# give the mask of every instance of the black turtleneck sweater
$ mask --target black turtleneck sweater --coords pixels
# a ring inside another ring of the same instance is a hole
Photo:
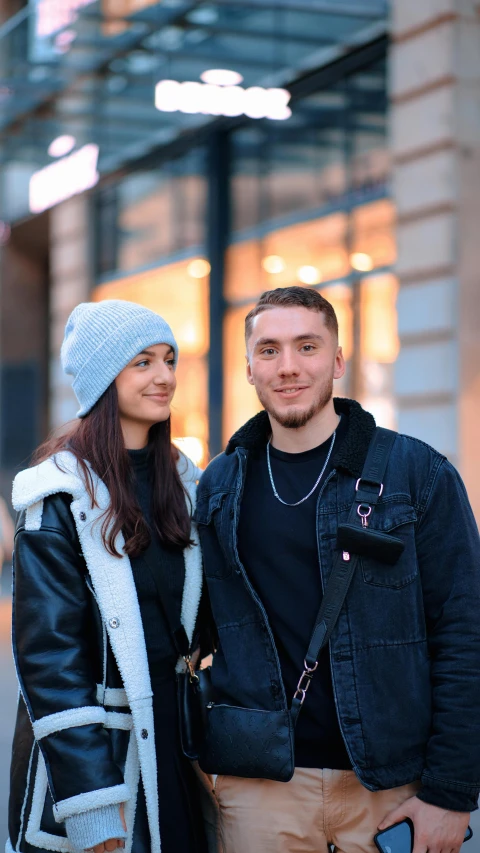
[[[145,636],[149,664],[151,674],[161,676],[174,675],[175,666],[178,656],[165,615],[161,597],[167,595],[173,607],[176,619],[180,625],[183,589],[185,576],[183,553],[181,548],[167,547],[161,543],[157,534],[153,531],[150,545],[145,552],[136,557],[131,558],[132,571],[137,592]],[[150,474],[151,468],[148,457],[148,448],[138,450],[129,450],[128,453],[135,473],[135,488],[137,500],[152,532],[152,500],[153,486]]]
[[[206,853],[207,849],[195,775],[190,763],[182,754],[178,726],[178,714],[175,681],[175,667],[178,655],[161,601],[169,600],[168,619],[180,626],[185,570],[183,551],[180,547],[168,547],[162,544],[152,525],[152,505],[153,485],[151,477],[152,465],[147,448],[128,452],[135,476],[135,489],[137,500],[151,530],[151,543],[142,555],[130,559],[138,597],[146,644],[153,694],[153,709],[155,721],[155,746],[157,758],[161,841],[163,853]],[[146,807],[142,793],[136,811],[146,821]]]

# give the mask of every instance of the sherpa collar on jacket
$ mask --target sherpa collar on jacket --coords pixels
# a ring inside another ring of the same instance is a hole
[[[334,467],[345,471],[355,477],[360,477],[367,454],[370,441],[375,429],[375,421],[372,415],[363,409],[359,403],[350,399],[336,397],[334,401],[335,411],[347,417],[348,421],[347,432],[343,441],[332,459]],[[226,455],[232,454],[237,447],[253,450],[264,446],[271,434],[270,421],[266,411],[262,411],[247,422],[234,434],[228,443],[225,451]]]

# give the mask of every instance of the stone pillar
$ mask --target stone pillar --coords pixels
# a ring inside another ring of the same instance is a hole
[[[400,288],[398,304],[401,350],[396,367],[396,391],[400,431],[417,436],[446,454],[462,473],[476,514],[480,518],[480,453],[478,449],[480,414],[480,239],[478,228],[480,217],[480,11],[474,0],[394,0],[390,59],[391,141],[393,160],[393,193],[397,211],[398,273]]]
[[[51,428],[55,428],[74,418],[78,407],[76,399],[71,388],[71,379],[62,372],[59,356],[66,322],[71,311],[78,303],[89,300],[91,287],[91,251],[89,227],[89,197],[79,195],[51,209],[51,237],[50,260],[51,275],[50,298],[50,407]]]

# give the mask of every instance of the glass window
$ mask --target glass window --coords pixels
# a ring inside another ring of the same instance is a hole
[[[235,243],[228,248],[226,263],[226,296],[229,301],[236,301],[258,295],[262,290],[302,283],[316,285],[321,282],[348,276],[350,269],[345,240],[348,220],[344,213],[337,213],[322,218],[303,222],[272,230],[263,237]]]
[[[385,61],[350,76],[327,91],[320,91],[292,103],[292,117],[283,123],[264,123],[232,132],[232,235],[226,258],[225,296],[228,305],[225,322],[224,440],[260,408],[257,399],[245,378],[243,319],[263,290],[300,284],[316,287],[334,305],[339,321],[340,340],[347,363],[346,375],[336,386],[336,393],[361,398],[379,417],[379,422],[390,426],[394,421],[392,366],[398,346],[395,309],[396,281],[389,269],[395,260],[394,207],[388,196],[389,159],[386,135],[386,90]]]
[[[204,173],[204,149],[194,149],[183,157],[151,170],[134,172],[121,180],[116,186],[114,210],[112,204],[112,187],[107,187],[98,194],[98,220],[102,228],[99,244],[115,245],[115,257],[109,257],[110,269],[105,269],[104,262],[98,272],[102,274],[115,271],[129,271],[161,262],[166,256],[188,252],[196,253],[203,246],[205,238],[204,226],[205,220],[206,188]]]

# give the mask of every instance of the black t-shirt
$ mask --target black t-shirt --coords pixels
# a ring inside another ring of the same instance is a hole
[[[288,704],[290,705],[303,668],[303,663],[322,598],[322,589],[317,541],[316,508],[320,490],[332,467],[331,459],[319,484],[312,495],[297,507],[285,506],[274,496],[269,476],[265,448],[250,454],[239,522],[238,538],[240,558],[265,607],[277,647]],[[327,646],[322,653],[298,721],[295,734],[296,767],[350,769],[351,765],[338,724]],[[325,462],[331,443],[331,436],[326,442],[306,452],[291,454],[269,447],[273,478],[278,493],[283,500],[292,503],[304,497],[313,486]],[[346,418],[342,419],[337,429],[333,456],[346,433]]]

